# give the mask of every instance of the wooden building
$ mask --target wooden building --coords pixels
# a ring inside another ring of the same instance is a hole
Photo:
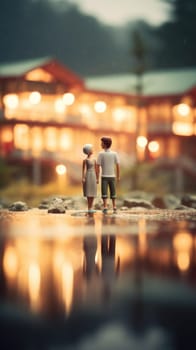
[[[119,151],[123,167],[128,167],[136,162],[147,160],[165,161],[169,164],[179,164],[194,177],[196,173],[195,161],[196,157],[196,69],[146,73],[142,78],[140,93],[134,88],[138,85],[137,77],[133,75],[128,75],[82,78],[53,58],[47,57],[0,65],[0,155],[7,163],[20,165],[32,175],[35,182],[40,183],[51,179],[54,175],[55,166],[59,163],[65,164],[71,179],[75,181],[80,179],[80,169],[83,156],[82,147],[84,143],[92,143],[96,154],[100,149],[100,136],[109,135],[113,138],[113,147]]]

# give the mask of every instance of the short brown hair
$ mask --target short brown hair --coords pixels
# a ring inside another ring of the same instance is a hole
[[[104,144],[106,148],[110,148],[112,144],[112,139],[109,137],[105,136],[101,138],[101,140]]]

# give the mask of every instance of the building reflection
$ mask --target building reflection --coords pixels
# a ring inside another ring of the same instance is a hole
[[[123,226],[118,228],[118,235],[114,232],[119,223],[117,219],[107,216],[103,219],[99,217],[88,219],[88,234],[75,236],[69,235],[60,240],[56,239],[45,240],[38,237],[17,237],[2,239],[0,243],[1,260],[0,258],[0,297],[22,305],[34,312],[50,317],[57,315],[69,316],[74,308],[84,305],[99,305],[113,297],[113,294],[119,293],[120,287],[131,278],[134,290],[136,313],[138,317],[141,306],[144,273],[162,279],[166,278],[175,281],[182,280],[185,284],[196,287],[196,239],[189,229],[186,222],[178,222],[173,225],[166,226],[159,222],[150,225],[143,218],[137,222],[137,235],[131,232],[132,228],[130,223],[130,234],[123,233]],[[138,325],[137,319],[134,324]]]

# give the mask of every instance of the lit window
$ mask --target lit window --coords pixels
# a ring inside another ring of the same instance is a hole
[[[175,122],[174,122],[172,126],[173,133],[177,135],[187,136],[191,136],[193,133],[193,125],[191,123]]]
[[[23,124],[17,124],[14,128],[14,142],[15,148],[22,149],[20,150],[25,150],[29,149],[29,127],[27,125]]]
[[[92,114],[91,110],[89,105],[85,104],[81,104],[80,106],[79,104],[79,110],[82,115],[86,117],[90,117]]]
[[[189,105],[185,104],[186,103],[182,103],[176,106],[178,114],[181,116],[184,116],[185,117],[189,115],[190,111],[190,109]]]
[[[95,101],[94,107],[96,112],[98,113],[102,113],[106,111],[107,106],[105,102],[103,101],[97,101],[96,103]]]
[[[145,148],[147,144],[147,142],[148,142],[146,137],[144,136],[139,136],[138,138],[137,136],[137,141],[136,141],[138,146],[142,148]]]
[[[72,139],[70,133],[70,131],[66,130],[62,130],[60,131],[59,140],[59,144],[60,148],[62,151],[66,151],[70,149],[72,146]]]
[[[32,150],[34,155],[38,154],[42,151],[43,147],[42,130],[42,129],[38,127],[34,127],[31,129],[32,143]]]
[[[40,100],[41,102],[41,94],[39,92],[36,91],[32,92],[29,96],[29,100],[32,105],[36,105],[39,104]]]
[[[3,142],[7,143],[12,142],[13,138],[12,132],[11,128],[4,128],[2,131],[2,136],[1,134],[2,142]]]
[[[13,109],[17,108],[19,103],[18,96],[15,94],[7,94],[9,95],[5,95],[3,98],[3,102],[7,108]]]
[[[113,110],[113,114],[112,112],[114,118],[116,122],[121,122],[125,120],[127,116],[127,114],[128,114],[126,110],[122,108],[117,108]]]
[[[47,127],[44,131],[44,135],[45,147],[47,151],[56,151],[57,149],[57,132],[56,128],[52,127]]]
[[[153,153],[154,153],[158,152],[160,147],[159,148],[159,143],[156,141],[151,141],[150,143],[149,141],[148,147],[149,151]]]
[[[54,80],[53,76],[47,72],[40,68],[38,68],[31,71],[26,74],[26,80],[32,81],[36,81],[51,82]]]
[[[58,113],[63,113],[65,110],[65,106],[61,98],[60,98],[56,100],[55,103],[55,111]]]
[[[75,96],[71,93],[65,93],[62,98],[63,99],[63,103],[68,106],[72,105],[73,104],[75,100]]]

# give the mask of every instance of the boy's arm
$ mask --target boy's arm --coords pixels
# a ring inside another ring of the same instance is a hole
[[[98,167],[96,160],[95,162],[95,166],[96,180],[97,184],[99,182],[99,178]]]
[[[97,183],[99,183],[100,167],[100,165],[96,163],[96,173]]]
[[[120,167],[119,163],[116,163],[116,171],[117,181],[120,181]]]

